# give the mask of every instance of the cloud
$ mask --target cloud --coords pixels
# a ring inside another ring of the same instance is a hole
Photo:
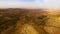
[[[36,0],[33,2],[26,2],[18,0],[0,0],[0,8],[41,8],[54,9],[60,9],[60,0]]]
[[[40,4],[36,2],[14,2],[8,1],[10,2],[4,1],[0,1],[0,8],[39,8],[40,6]]]
[[[52,0],[44,0],[43,2],[45,3],[42,3],[44,8],[51,9],[56,9],[54,10],[59,9],[60,9],[60,1]]]
[[[31,7],[35,8],[37,5],[38,7],[37,3],[33,2],[32,3],[28,2],[0,2],[0,8],[30,8]]]

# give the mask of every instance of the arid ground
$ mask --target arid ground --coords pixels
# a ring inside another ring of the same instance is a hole
[[[0,9],[0,34],[60,34],[60,11],[58,9],[57,11],[55,10],[56,11],[52,10],[48,10],[36,9],[17,9],[19,8],[14,9],[10,8],[11,9]]]

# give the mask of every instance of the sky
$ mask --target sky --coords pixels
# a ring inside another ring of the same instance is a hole
[[[41,8],[54,9],[60,9],[60,0],[0,0],[0,8],[35,8],[39,9]]]

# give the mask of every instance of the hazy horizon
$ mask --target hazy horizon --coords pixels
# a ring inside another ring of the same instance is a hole
[[[60,10],[60,0],[0,0],[0,8],[30,8],[39,9],[44,8],[48,9],[52,9],[57,10],[55,9]]]

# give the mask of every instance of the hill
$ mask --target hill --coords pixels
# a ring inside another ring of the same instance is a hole
[[[29,27],[32,26],[31,29],[34,29],[34,31],[37,31],[39,34],[57,34],[57,33],[60,34],[60,12],[59,11],[53,11],[53,10],[43,10],[43,9],[19,9],[19,8],[12,9],[11,7],[10,9],[0,9],[0,32],[1,34],[21,34],[21,29],[23,29],[22,31],[24,31],[24,28],[25,28],[24,26],[25,26],[26,23]],[[26,33],[25,31],[24,33]],[[33,27],[35,27],[33,28]],[[27,26],[26,27],[27,27]],[[34,28],[35,28],[35,29]],[[30,32],[30,31],[29,32]]]

